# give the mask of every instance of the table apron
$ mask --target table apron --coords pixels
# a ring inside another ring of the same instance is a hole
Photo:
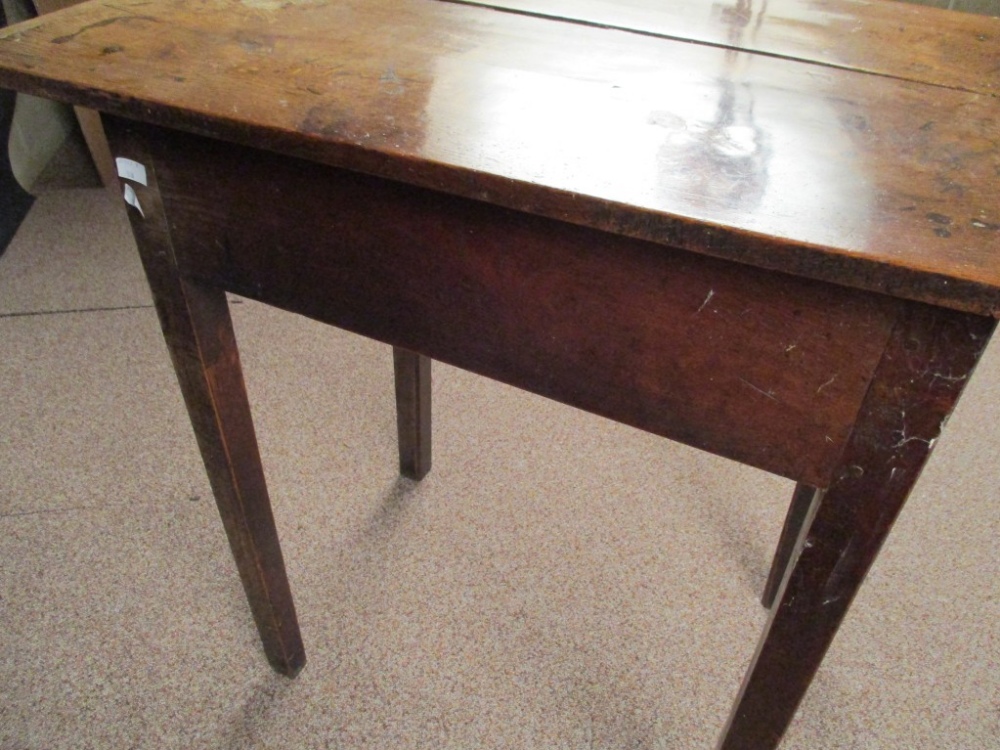
[[[180,275],[404,348],[606,417],[815,486],[827,486],[902,304],[888,297],[754,268],[383,179],[155,127],[135,125],[145,136]]]

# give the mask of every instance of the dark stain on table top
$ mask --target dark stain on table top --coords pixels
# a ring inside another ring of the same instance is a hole
[[[1000,101],[995,95],[1000,75],[998,21],[892,3],[826,2],[682,2],[669,12],[644,1],[568,3],[563,0],[501,0],[508,10],[437,0],[127,0],[111,3],[96,0],[0,32],[0,85],[110,112],[382,176],[592,227],[812,278],[989,315],[1000,314]],[[642,33],[607,27],[621,12],[621,23]]]

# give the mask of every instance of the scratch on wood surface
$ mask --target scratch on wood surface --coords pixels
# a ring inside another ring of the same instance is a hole
[[[901,429],[899,430],[900,438],[896,443],[891,446],[894,450],[900,448],[912,442],[923,442],[928,446],[928,450],[932,449],[935,443],[937,438],[926,439],[916,436],[907,436],[906,431],[906,411],[901,409],[900,419],[902,423]]]
[[[816,394],[818,394],[824,389],[830,385],[836,380],[837,376],[836,373],[816,389]]]
[[[124,15],[122,16],[116,16],[89,24],[83,27],[71,34],[58,37],[51,40],[53,44],[63,44],[70,41],[92,29],[108,26],[121,22],[136,20],[142,20],[159,23],[159,19],[152,16],[132,15]]]
[[[710,290],[702,303],[696,311],[696,314],[700,313],[708,304],[714,295],[714,290]]]
[[[930,450],[933,446],[937,439],[926,439],[914,436],[906,437],[904,436],[901,440],[892,446],[894,448],[899,448],[911,442],[917,441],[925,443]]]
[[[740,376],[739,380],[746,385],[755,391],[768,398],[774,401],[778,400],[772,391],[766,391],[753,384],[741,377]]]
[[[823,586],[822,595],[822,606],[826,606],[844,597],[844,586],[857,562],[857,539],[852,537],[841,551],[835,564]]]
[[[939,373],[934,373],[931,379],[931,385],[934,385],[939,379],[948,382],[960,382],[964,381],[968,378],[968,374],[957,376],[952,376]]]

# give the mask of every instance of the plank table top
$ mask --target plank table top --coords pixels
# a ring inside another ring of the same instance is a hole
[[[992,316],[1000,314],[1000,101],[1000,20],[896,4],[852,0],[657,4],[642,0],[502,0],[477,4],[419,0],[129,0],[113,3],[95,1],[0,32],[0,85],[219,138],[254,145],[592,227],[790,273]]]

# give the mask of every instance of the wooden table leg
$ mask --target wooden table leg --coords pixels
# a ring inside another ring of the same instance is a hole
[[[416,480],[422,480],[431,469],[432,456],[431,409],[431,359],[398,347],[393,348],[400,471],[403,476]]]
[[[128,213],[164,333],[220,513],[267,658],[276,671],[291,677],[304,667],[305,656],[261,464],[226,297],[222,290],[200,286],[181,277],[176,266],[174,249],[156,181],[155,166],[142,142],[124,121],[106,117],[105,123],[115,156],[128,157],[146,168],[145,184],[122,181],[133,189],[134,202]]]
[[[767,750],[777,747],[855,595],[929,455],[942,428],[989,339],[995,320],[913,304],[907,305],[888,342],[832,482],[819,503],[799,555],[778,594],[778,598],[718,746],[720,750]]]
[[[762,595],[762,603],[765,608],[771,607],[791,561],[793,553],[814,502],[820,490],[807,484],[799,483],[796,487],[782,530],[778,545]]]

